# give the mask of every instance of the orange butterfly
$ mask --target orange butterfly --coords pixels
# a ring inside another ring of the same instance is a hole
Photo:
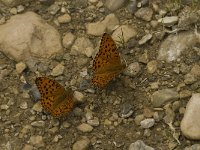
[[[60,117],[66,115],[72,109],[74,104],[73,97],[73,93],[71,89],[69,87],[66,91],[64,87],[54,80],[51,79],[46,77],[38,77],[35,82],[37,86],[41,96],[41,103],[43,107],[47,112],[51,113],[52,116],[56,117]]]
[[[102,37],[100,46],[99,51],[95,57],[93,63],[93,70],[94,74],[92,79],[92,83],[96,86],[101,88],[106,86],[115,76],[119,74],[124,70],[126,66],[125,64],[121,62],[121,59],[115,43],[114,41],[109,34],[105,33],[104,33]]]

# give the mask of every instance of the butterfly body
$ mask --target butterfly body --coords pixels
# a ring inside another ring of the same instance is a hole
[[[113,78],[119,74],[125,69],[126,65],[121,62],[121,59],[115,43],[111,37],[111,36],[106,33],[104,33],[104,34],[102,37],[99,51],[95,57],[93,63],[94,77],[93,75],[92,82],[93,84],[98,87],[105,87]]]
[[[65,115],[72,109],[74,104],[73,97],[73,93],[71,89],[69,88],[65,90],[65,88],[57,82],[56,81],[46,77],[38,77],[35,82],[37,86],[41,96],[41,103],[43,107],[47,112],[51,113],[52,116],[56,117],[60,117]]]

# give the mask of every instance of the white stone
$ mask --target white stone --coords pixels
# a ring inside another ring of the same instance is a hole
[[[105,24],[101,23],[103,22],[97,21],[99,22],[90,23],[86,24],[86,26],[87,34],[96,36],[100,36],[101,35],[105,32],[106,28]]]
[[[81,38],[77,38],[74,43],[71,49],[71,54],[74,55],[78,55],[83,54],[87,56],[88,54],[88,50],[90,50],[94,51],[93,47],[94,47],[92,43],[88,38],[84,37],[79,37]]]
[[[60,36],[57,30],[45,22],[41,17],[36,14],[32,12],[26,12],[26,13],[13,16],[5,24],[1,25],[0,26],[0,51],[1,51],[11,58],[18,62],[23,60],[27,60],[31,57],[45,58],[49,58],[54,55],[60,53],[64,52],[63,51],[61,43]]]
[[[17,13],[17,8],[14,7],[10,9],[10,13],[14,15],[18,14]]]
[[[75,35],[74,35],[70,32],[68,33],[66,33],[63,38],[62,42],[64,47],[66,48],[70,48],[70,47],[73,43],[75,39]]]
[[[67,23],[71,21],[71,16],[69,14],[65,14],[58,17],[58,22],[61,23]]]
[[[147,129],[152,127],[153,125],[154,127],[155,121],[153,118],[149,118],[147,119],[146,119],[140,122],[141,127]]]
[[[75,91],[74,94],[74,98],[78,101],[76,102],[81,102],[81,104],[84,100],[84,96],[85,97],[81,92]]]
[[[165,17],[158,20],[158,22],[164,24],[166,26],[171,26],[177,23],[178,21],[178,16],[172,16],[168,17]]]
[[[151,74],[155,72],[157,69],[157,61],[155,60],[151,60],[153,61],[148,62],[147,67],[147,72]]]
[[[38,135],[34,135],[30,137],[30,140],[29,140],[31,144],[37,147],[43,147],[44,146],[43,137]]]
[[[88,0],[88,2],[92,3],[96,3],[100,0]]]
[[[138,62],[134,62],[134,63],[129,64],[127,68],[125,69],[124,74],[132,77],[136,76],[139,72],[140,72],[141,68]]]
[[[20,104],[20,108],[23,109],[27,109],[28,107],[28,106],[27,102],[23,102]]]
[[[32,110],[36,111],[37,112],[42,112],[42,108],[43,109],[40,101],[39,101],[33,105]]]
[[[18,74],[21,74],[26,68],[26,64],[22,62],[20,62],[16,64],[16,70]]]
[[[106,27],[106,30],[107,32],[111,32],[116,29],[119,25],[119,19],[115,16],[116,15],[112,13],[108,15],[107,15],[103,21],[103,25],[104,23]]]
[[[143,141],[139,140],[137,141],[134,143],[133,143],[130,145],[128,150],[153,150],[155,149],[151,147],[146,145],[145,144]]]
[[[105,32],[110,32],[114,30],[119,24],[119,21],[117,17],[113,14],[108,14],[110,15],[107,15],[103,21],[98,21],[94,23],[90,23],[86,25],[87,33],[88,34],[96,36],[100,36]]]
[[[187,104],[185,113],[183,118],[181,122],[181,130],[184,136],[185,136],[190,139],[196,140],[200,140],[200,119],[199,121],[200,115],[200,93],[194,93],[191,98]]]
[[[63,74],[64,70],[65,67],[61,64],[59,64],[54,68],[53,69],[51,73],[52,76],[58,76]]]
[[[187,31],[176,34],[172,34],[165,39],[162,43],[159,49],[158,55],[158,59],[161,60],[165,60],[169,62],[170,62],[177,59],[183,51],[199,43],[200,43],[200,36],[199,34],[195,32],[196,33]]]
[[[144,44],[152,38],[152,34],[148,34],[144,36],[143,36],[141,40],[139,40],[138,44],[141,45],[143,45]]]
[[[123,39],[125,43],[129,41],[128,40],[136,36],[137,33],[134,27],[130,25],[123,25],[119,27],[113,32],[112,37],[114,41],[122,41],[122,39]],[[123,36],[122,34],[123,31]]]

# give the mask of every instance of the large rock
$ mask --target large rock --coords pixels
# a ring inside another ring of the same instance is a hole
[[[118,19],[115,15],[116,14],[110,13],[112,14],[107,15],[104,20],[95,22],[96,23],[89,23],[86,25],[87,33],[88,34],[96,36],[100,36],[101,35],[105,32],[110,32],[114,30],[119,24],[119,20]]]
[[[186,107],[186,110],[183,118],[181,122],[181,130],[184,136],[185,135],[187,138],[195,140],[200,140],[200,119],[199,121],[200,115],[200,93],[195,93],[197,94],[193,94]]]
[[[200,34],[197,33],[197,32],[185,31],[187,32],[182,32],[178,34],[173,34],[167,37],[168,38],[164,41],[162,43],[159,50],[158,55],[158,59],[163,60],[165,60],[169,62],[175,60],[180,56],[182,52],[188,48],[189,48],[195,45],[200,43]]]
[[[48,24],[43,20],[36,14],[32,12],[27,12],[27,13],[19,15],[12,16],[10,20],[8,20],[6,24],[0,25],[0,51],[1,51],[9,57],[15,60],[16,61],[21,61],[30,59],[30,57],[47,58],[48,58],[58,53],[62,53],[63,49],[61,43],[61,39],[59,34],[57,30]]]

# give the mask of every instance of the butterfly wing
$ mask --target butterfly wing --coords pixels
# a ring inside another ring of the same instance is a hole
[[[110,35],[106,33],[104,33],[101,40],[99,51],[95,57],[93,63],[93,69],[96,73],[100,71],[105,67],[110,67],[115,64],[116,65],[121,65],[121,60],[118,52],[117,49],[116,45],[114,41]]]
[[[98,86],[96,87],[102,88],[106,86],[117,74],[118,73],[105,73],[103,74],[96,74],[93,76],[92,81],[93,85]]]
[[[67,111],[73,107],[72,92],[72,91],[67,90],[67,92],[64,88],[64,87],[54,80],[50,79],[46,77],[38,77],[35,82],[41,95],[41,104],[46,111],[51,113],[54,116],[61,116],[61,113],[62,115],[64,110],[64,112],[66,111],[63,107],[62,105],[64,105],[66,107],[68,107]],[[60,110],[60,114],[58,115],[56,115],[56,111],[57,111]],[[69,103],[69,106],[68,105]]]
[[[54,80],[46,77],[40,77],[36,78],[35,82],[41,95],[41,97],[45,98],[47,97],[54,96],[54,95],[59,93],[59,94],[64,92],[65,91],[64,87]]]
[[[73,93],[71,89],[70,88],[68,89],[67,90],[64,95],[65,97],[64,101],[63,99],[62,102],[57,105],[57,107],[56,107],[51,111],[53,112],[51,112],[54,117],[59,117],[64,116],[70,112],[73,107],[74,103],[73,98]]]
[[[99,87],[103,87],[105,86],[117,75],[125,68],[125,64],[122,64],[120,56],[115,43],[114,41],[109,34],[105,33],[104,33],[102,37],[100,46],[99,51],[95,57],[93,63],[93,67],[94,75],[92,79],[92,83],[96,86]]]

